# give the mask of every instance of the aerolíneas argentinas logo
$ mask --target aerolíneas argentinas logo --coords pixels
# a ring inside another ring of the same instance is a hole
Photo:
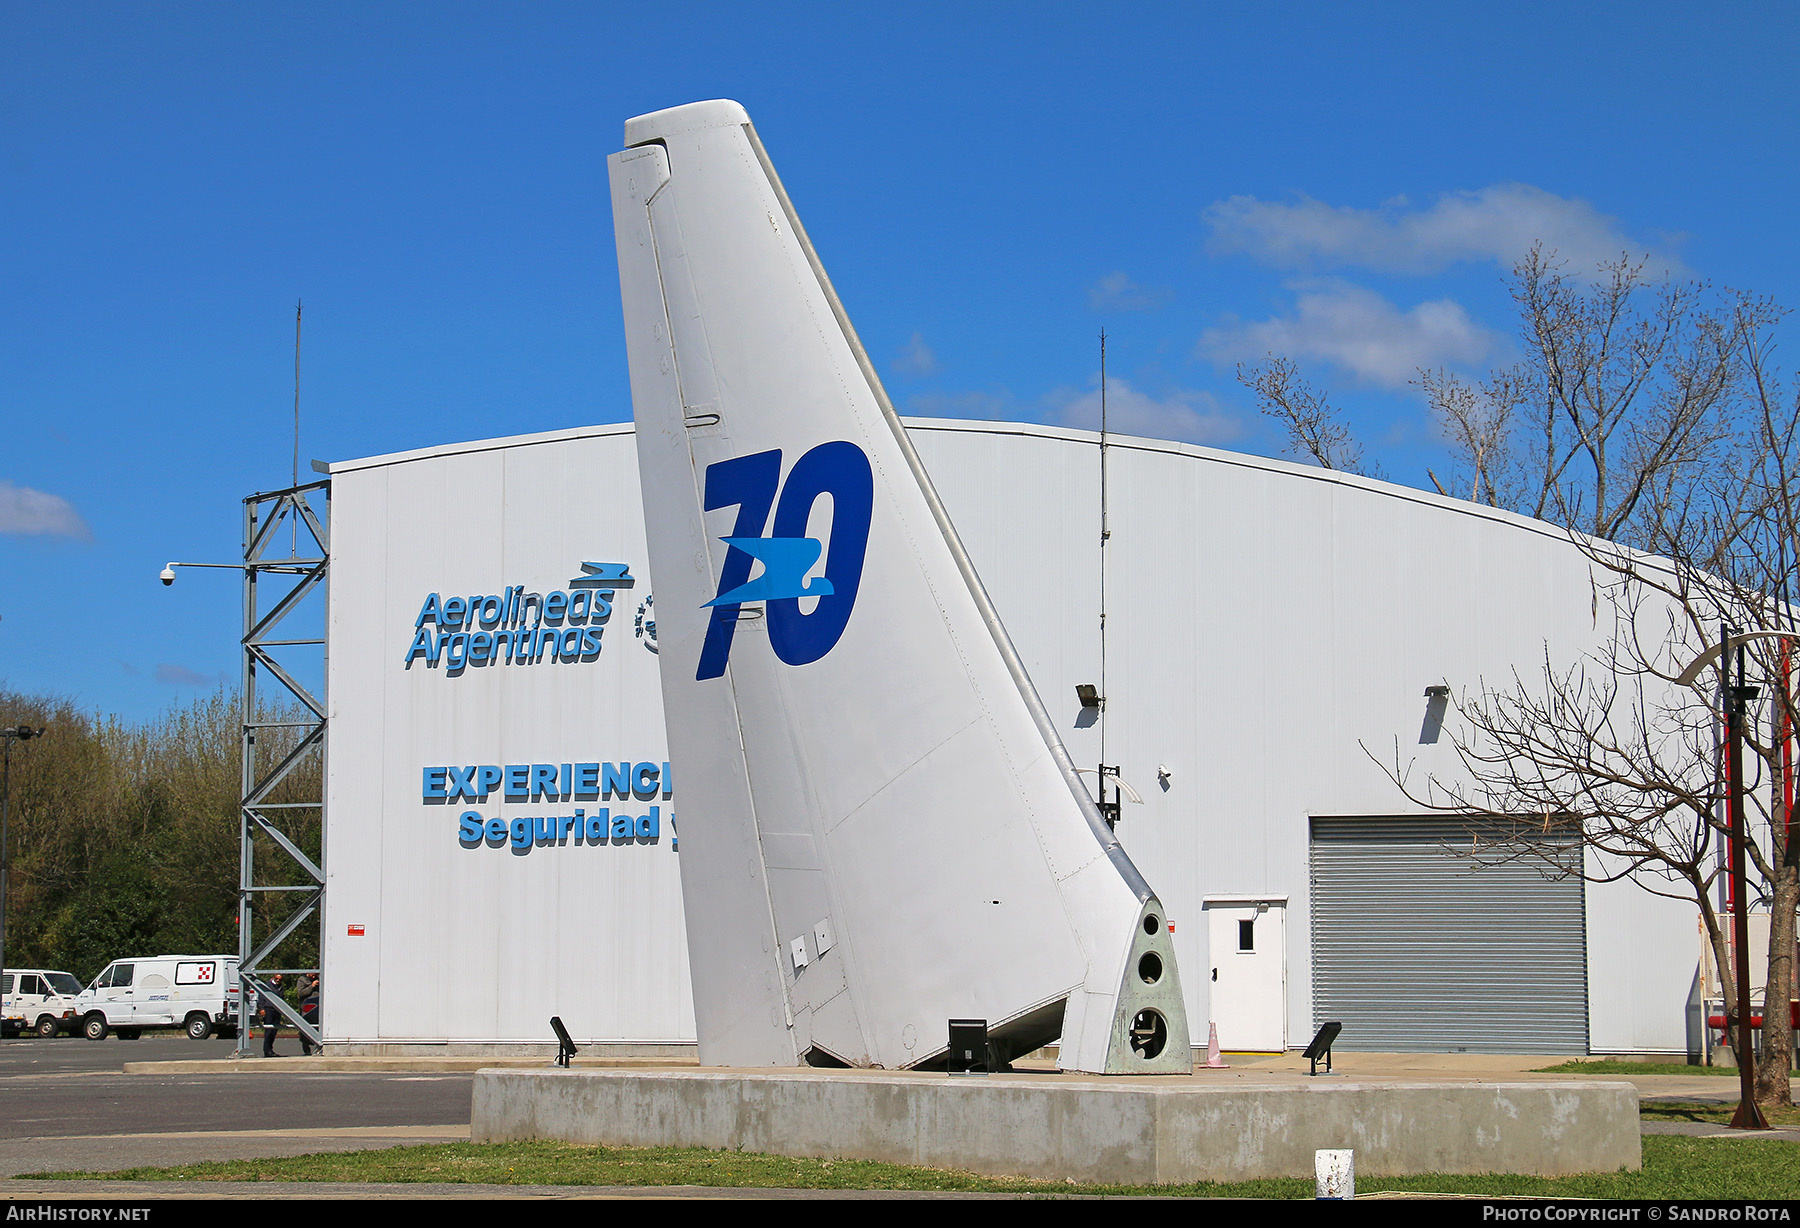
[[[627,563],[582,561],[581,574],[567,581],[566,588],[545,593],[529,592],[521,585],[508,586],[501,594],[441,597],[437,592],[428,594],[415,621],[415,632],[403,659],[409,670],[416,659],[423,659],[428,668],[443,662],[448,673],[458,674],[467,666],[592,661],[601,653],[603,627],[610,617],[616,590],[636,585]]]
[[[711,613],[696,675],[698,681],[724,675],[741,606],[752,601],[764,602],[771,645],[779,659],[790,665],[805,665],[823,658],[841,638],[853,610],[866,555],[873,499],[872,469],[865,453],[854,442],[836,441],[816,446],[799,457],[783,480],[780,449],[718,461],[706,468],[702,498],[705,511],[739,508],[731,534],[721,539],[728,547],[716,595],[704,605]],[[825,539],[805,536],[815,504],[824,495],[830,495],[831,519]],[[811,612],[800,611],[801,597],[817,599]],[[823,554],[824,574],[807,579]],[[752,578],[752,563],[761,563],[762,571]]]

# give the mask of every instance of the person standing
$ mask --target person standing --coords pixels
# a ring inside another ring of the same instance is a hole
[[[258,1013],[264,1026],[263,1056],[267,1058],[280,1056],[274,1049],[279,1024],[282,1017],[278,1006],[281,990],[282,974],[276,973],[270,976],[258,998]]]
[[[315,1027],[319,1027],[320,985],[319,973],[311,973],[305,980],[300,991],[301,996],[300,1009],[303,1020]],[[304,1056],[310,1056],[317,1052],[322,1052],[322,1045],[315,1046],[303,1030],[299,1035]]]

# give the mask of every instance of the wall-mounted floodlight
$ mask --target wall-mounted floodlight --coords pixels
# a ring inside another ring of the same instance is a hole
[[[1085,709],[1103,709],[1105,705],[1105,698],[1098,693],[1097,688],[1092,684],[1078,684],[1075,689],[1081,706]]]
[[[310,462],[311,467],[314,472],[329,476],[330,472],[330,467],[329,463],[318,459],[312,459]]]
[[[1450,689],[1448,685],[1439,684],[1428,686],[1423,690],[1427,703],[1418,741],[1423,745],[1435,744],[1440,740],[1444,720],[1448,710]]]

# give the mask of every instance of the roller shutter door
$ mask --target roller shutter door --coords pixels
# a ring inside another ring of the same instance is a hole
[[[1442,818],[1314,818],[1310,829],[1314,1023],[1334,1018],[1344,1023],[1339,1049],[1396,1052],[1587,1053],[1588,1038],[1583,880],[1576,874],[1547,878],[1544,857],[1470,858],[1468,850],[1482,846],[1467,822]],[[1579,848],[1545,843],[1537,850],[1567,869],[1579,868]]]

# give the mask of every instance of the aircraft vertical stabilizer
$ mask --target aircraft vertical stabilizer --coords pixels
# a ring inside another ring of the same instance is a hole
[[[833,1064],[900,1069],[942,1059],[950,1017],[986,1018],[1003,1059],[1062,1038],[1061,1065],[1086,1072],[1188,1072],[1191,1041],[1163,909],[1101,819],[1028,679],[742,107],[713,100],[633,118],[609,166],[670,752],[682,775],[681,868],[701,1058],[708,1065]]]

